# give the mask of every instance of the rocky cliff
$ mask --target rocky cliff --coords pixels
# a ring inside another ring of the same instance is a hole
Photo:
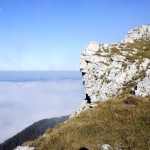
[[[47,130],[45,134],[36,140],[24,143],[24,147],[18,147],[14,150],[30,150],[34,149],[39,150],[63,149],[70,150],[84,149],[119,150],[129,150],[149,149],[150,141],[149,143],[150,136],[149,132],[150,100],[150,25],[145,26],[141,26],[129,31],[124,40],[119,43],[109,44],[99,44],[95,42],[90,42],[86,49],[82,52],[80,60],[80,67],[83,78],[83,83],[85,88],[86,96],[79,110],[72,115],[77,117],[73,117],[63,124],[53,129]],[[81,113],[80,112],[88,108],[93,108],[96,104],[98,106]],[[97,103],[101,101],[104,102]]]
[[[83,110],[95,106],[97,102],[106,100],[117,96],[122,93],[127,92],[134,95],[141,96],[150,96],[150,25],[144,25],[135,28],[129,31],[125,37],[126,38],[119,43],[107,44],[99,44],[94,41],[90,42],[89,44],[82,53],[80,59],[80,69],[82,73],[83,84],[85,89],[86,97],[81,105],[80,109],[77,114]]]

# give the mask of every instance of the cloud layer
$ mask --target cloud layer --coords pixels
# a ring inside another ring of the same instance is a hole
[[[58,81],[46,82],[21,82],[17,83],[13,82],[0,82],[0,143],[7,139],[31,124],[41,119],[48,118],[70,114],[78,108],[80,104],[84,97],[84,93],[82,84],[81,80],[65,80],[57,82]]]

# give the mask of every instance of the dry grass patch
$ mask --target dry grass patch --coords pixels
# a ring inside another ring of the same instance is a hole
[[[45,137],[42,137],[30,143],[30,146],[34,146],[38,150],[77,150],[81,147],[88,147],[92,150],[98,150],[98,145],[103,144],[110,144],[114,148],[123,148],[129,150],[138,150],[142,149],[147,150],[149,149],[150,141],[150,99],[149,97],[145,99],[138,97],[131,97],[131,96],[124,99],[120,100],[116,98],[115,100],[110,100],[100,103],[97,107],[88,110],[82,113],[78,116],[71,119],[68,122],[61,125],[52,130],[48,130]],[[130,105],[128,104],[133,103],[137,105]]]

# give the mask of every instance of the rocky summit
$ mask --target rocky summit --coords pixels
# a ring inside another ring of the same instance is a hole
[[[80,69],[82,73],[82,77],[83,83],[85,89],[86,97],[82,104],[80,108],[74,115],[79,113],[83,110],[95,106],[97,102],[107,100],[111,98],[114,98],[120,94],[126,91],[133,95],[146,97],[150,95],[150,25],[143,25],[130,30],[127,34],[123,40],[119,43],[107,44],[100,44],[92,40],[82,53],[80,59]]]

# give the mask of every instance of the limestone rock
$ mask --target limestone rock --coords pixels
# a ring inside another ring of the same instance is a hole
[[[125,56],[117,55],[113,55],[111,58],[112,60],[117,62],[121,62],[125,61],[126,57]]]
[[[135,86],[137,87],[134,87],[134,89],[135,95],[142,96],[146,97],[144,96],[150,96],[150,69],[148,70],[147,70],[146,74],[142,81],[138,82],[139,83]]]
[[[121,42],[126,43],[132,43],[136,40],[142,39],[146,40],[150,39],[150,24],[148,25],[143,25],[135,28],[129,31],[127,35],[126,35],[124,40]]]
[[[101,150],[110,150],[111,148],[109,144],[104,144],[101,146]]]
[[[142,25],[144,26],[137,27],[129,31],[124,40],[120,43],[114,43],[109,45],[107,44],[99,44],[96,42],[90,42],[81,55],[80,60],[80,69],[82,73],[82,77],[83,83],[85,89],[86,97],[88,97],[88,100],[84,100],[80,108],[76,113],[78,114],[84,110],[95,106],[96,102],[105,100],[116,97],[119,94],[126,88],[131,88],[132,94],[140,96],[150,96],[150,57],[146,54],[150,53],[150,25]],[[128,83],[133,83],[137,85],[134,87],[127,87]]]
[[[26,146],[25,147],[21,146],[17,146],[14,150],[35,150],[35,148],[34,147],[30,147]]]

